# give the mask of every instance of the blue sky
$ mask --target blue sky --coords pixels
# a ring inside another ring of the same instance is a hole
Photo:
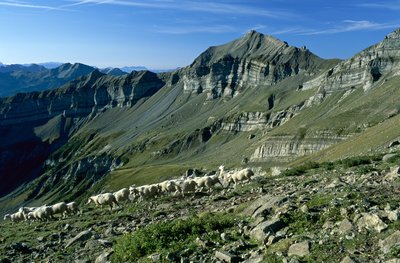
[[[100,67],[111,66],[145,66],[149,68],[162,69],[179,67],[188,65],[203,51],[209,46],[222,44],[237,38],[249,30],[254,29],[265,34],[269,34],[296,46],[306,46],[314,53],[324,58],[348,58],[365,48],[382,40],[384,36],[400,26],[400,0],[376,1],[362,0],[302,0],[250,0],[246,1],[234,0],[194,0],[188,1],[166,0],[0,0],[0,61],[7,64],[55,61],[64,62],[79,62]]]

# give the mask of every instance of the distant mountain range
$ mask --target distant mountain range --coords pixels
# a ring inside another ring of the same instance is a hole
[[[0,97],[10,96],[19,92],[23,92],[40,91],[55,88],[63,85],[68,82],[77,78],[88,74],[97,69],[80,63],[73,64],[67,63],[56,68],[48,69],[44,66],[35,64],[27,65],[20,65],[16,64],[12,65],[3,65],[0,69]]]
[[[88,74],[96,70],[108,75],[117,76],[125,75],[135,71],[144,71],[149,70],[145,67],[141,66],[134,66],[118,68],[109,67],[107,68],[99,68],[79,63],[71,64],[72,63],[49,62],[33,64],[15,64],[7,65],[0,62],[0,97],[11,96],[19,92],[23,92],[40,91],[59,87],[74,79]],[[171,70],[151,70],[152,72],[159,73],[173,71]]]

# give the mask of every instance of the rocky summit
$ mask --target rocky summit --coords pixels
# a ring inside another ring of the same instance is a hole
[[[322,59],[304,47],[295,47],[274,37],[251,31],[240,38],[223,45],[208,48],[188,66],[170,72],[156,73],[145,70],[123,74],[117,70],[107,69],[105,74],[96,69],[79,64],[65,64],[50,70],[37,65],[26,67],[1,67],[0,76],[26,86],[28,92],[0,98],[0,213],[6,221],[1,222],[0,262],[52,261],[105,262],[397,262],[399,255],[399,171],[400,119],[397,98],[400,94],[400,31],[396,29],[380,42],[343,61]]]

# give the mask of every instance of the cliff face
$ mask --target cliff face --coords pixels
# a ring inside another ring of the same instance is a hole
[[[340,90],[348,90],[360,86],[365,90],[369,90],[374,83],[391,74],[398,72],[400,69],[400,28],[386,36],[384,40],[377,44],[368,48],[349,59],[340,63],[335,67],[326,72],[326,73],[315,79],[304,83],[303,89],[308,89],[318,87],[325,92],[330,92]]]
[[[39,120],[47,120],[61,114],[65,117],[79,117],[86,116],[91,113],[95,113],[105,108],[128,106],[132,105],[142,98],[150,96],[160,89],[164,84],[162,80],[158,78],[156,74],[148,71],[138,72],[134,72],[126,76],[120,77],[111,77],[103,74],[96,70],[87,76],[83,77],[72,82],[60,89],[38,92],[22,94],[0,100],[0,127],[2,126],[28,122]]]
[[[215,47],[211,47],[203,53],[188,67],[180,71],[180,75],[182,80],[185,91],[199,93],[206,92],[209,99],[225,96],[232,97],[242,90],[259,84],[266,85],[273,85],[288,77],[304,72],[312,74],[318,71],[318,67],[325,62],[304,48],[299,48],[290,46],[286,43],[272,37],[252,31],[241,38],[224,45]]]
[[[3,182],[0,186],[0,196],[19,185],[24,181],[35,177],[41,173],[44,162],[51,153],[67,142],[69,137],[73,134],[87,121],[106,109],[115,107],[132,106],[141,99],[150,96],[159,90],[165,83],[155,74],[147,71],[141,72],[134,72],[128,75],[120,77],[107,76],[95,70],[89,75],[76,80],[59,89],[40,92],[21,94],[11,97],[0,99],[0,135],[5,139],[0,141],[0,178]]]
[[[315,134],[311,135],[302,137],[296,136],[276,136],[268,138],[264,143],[257,147],[251,157],[251,161],[279,160],[280,162],[293,160],[298,157],[308,155],[319,151],[330,146],[339,142],[347,138],[346,136],[339,136],[331,134]]]

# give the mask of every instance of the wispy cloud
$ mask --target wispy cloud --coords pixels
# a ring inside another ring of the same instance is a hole
[[[176,1],[172,0],[168,1],[152,0],[145,1],[145,2],[133,0],[72,0],[74,3],[64,6],[73,6],[89,4],[95,4],[102,5],[104,4],[147,8],[160,9],[169,9],[185,11],[192,11],[224,14],[247,15],[275,18],[289,17],[294,16],[291,12],[283,10],[270,10],[251,7],[250,6],[233,4],[212,2],[200,1]]]
[[[328,34],[332,34],[348,32],[367,30],[373,30],[388,29],[393,28],[400,27],[400,23],[378,23],[370,21],[364,20],[344,20],[341,24],[334,27],[320,30],[309,30],[299,34],[302,35],[313,35]]]
[[[155,30],[160,33],[171,34],[180,34],[201,33],[220,33],[233,32],[237,30],[237,29],[231,26],[223,25],[217,25],[213,26],[189,26],[169,27],[161,27]]]
[[[49,6],[43,5],[38,5],[31,3],[19,1],[0,1],[0,6],[6,6],[18,8],[22,8],[39,9],[52,10],[59,9],[56,7]]]
[[[366,3],[357,5],[357,6],[362,7],[368,8],[372,8],[377,9],[375,8],[391,10],[396,11],[400,10],[400,1],[384,1],[386,2],[374,3]]]

